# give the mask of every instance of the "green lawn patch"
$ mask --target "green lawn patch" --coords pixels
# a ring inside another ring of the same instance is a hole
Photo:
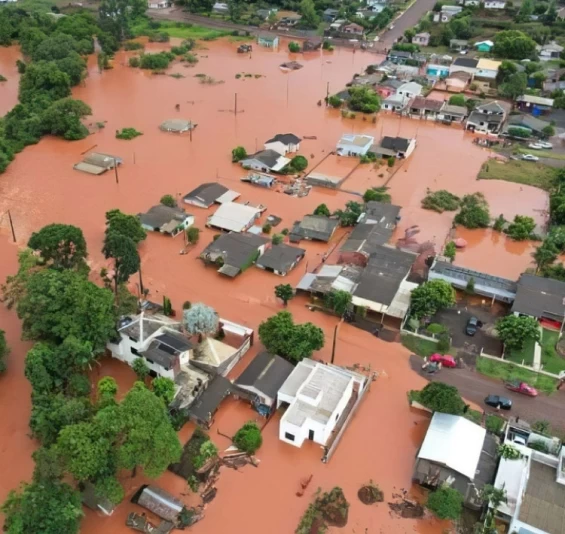
[[[504,419],[498,416],[494,415],[488,415],[486,418],[485,424],[487,431],[496,434],[500,434],[504,425]]]
[[[169,21],[162,21],[159,28],[156,30],[150,28],[147,20],[141,20],[132,27],[132,32],[134,36],[146,35],[154,31],[167,33],[170,37],[184,39],[207,40],[211,40],[230,35],[231,31],[220,30],[208,28],[202,26],[180,23]]]
[[[496,361],[489,358],[479,357],[476,366],[476,370],[480,373],[490,377],[505,380],[518,380],[526,382],[544,393],[550,394],[556,391],[557,380],[516,366],[511,364]]]
[[[524,148],[519,148],[517,151],[521,154],[532,154],[541,158],[547,158],[559,160],[565,160],[565,154],[555,152],[551,150],[539,150]]]
[[[555,172],[553,168],[542,163],[512,160],[505,162],[490,160],[483,164],[478,175],[478,179],[485,179],[502,180],[537,187],[549,191],[553,184]]]
[[[401,336],[401,341],[404,346],[411,351],[416,354],[422,357],[428,357],[437,352],[437,342],[421,338],[410,334],[402,333]]]
[[[482,412],[476,410],[470,409],[464,414],[465,418],[471,421],[476,424],[480,425],[482,420]]]
[[[528,339],[521,350],[507,350],[505,353],[505,359],[517,363],[527,365],[533,365],[535,341],[531,339]]]
[[[565,359],[558,354],[555,349],[557,343],[559,339],[559,332],[542,328],[542,338],[541,342],[542,350],[542,356],[541,354],[543,370],[551,373],[558,374],[565,369]]]

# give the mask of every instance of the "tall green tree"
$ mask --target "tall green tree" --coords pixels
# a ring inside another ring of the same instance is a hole
[[[145,239],[147,235],[140,222],[137,216],[125,214],[117,209],[106,212],[106,235],[112,233],[117,233],[128,237],[133,240],[136,245]]]
[[[432,411],[456,415],[464,414],[465,404],[458,391],[455,387],[441,382],[434,381],[425,386],[420,393],[419,398],[421,403]]]
[[[313,213],[313,215],[319,215],[323,216],[328,217],[332,214],[326,204],[319,204],[315,209]]]
[[[539,341],[540,337],[540,327],[536,319],[526,316],[518,316],[511,314],[498,320],[496,324],[496,329],[500,339],[504,344],[505,348],[511,350],[518,350],[522,349],[526,341],[530,340]]]
[[[48,107],[41,116],[43,133],[59,136],[70,141],[84,139],[89,135],[88,129],[82,124],[81,119],[92,113],[91,108],[82,101],[69,98],[64,98],[55,102]]]
[[[20,77],[19,94],[19,99],[22,104],[32,104],[40,107],[50,103],[56,100],[70,96],[71,90],[71,83],[69,75],[61,70],[54,62],[39,61],[30,63],[26,69],[25,73]]]
[[[501,58],[520,60],[530,58],[535,53],[536,47],[536,42],[524,33],[518,30],[504,30],[497,33],[494,37],[494,54]]]
[[[75,534],[79,532],[80,521],[83,515],[80,496],[79,492],[62,482],[56,481],[52,482],[34,482],[30,484],[24,484],[19,491],[11,491],[1,508],[5,516],[4,530],[9,534]]]
[[[517,72],[509,76],[504,83],[499,86],[498,90],[501,95],[512,99],[516,99],[520,95],[524,94],[527,88],[527,77],[525,73],[521,72]]]
[[[135,242],[129,236],[114,232],[106,233],[104,244],[102,251],[106,259],[114,259],[114,273],[115,291],[117,295],[119,285],[127,282],[130,276],[139,271],[140,267],[140,259]]]
[[[532,254],[536,264],[538,270],[542,269],[552,264],[556,259],[559,253],[559,249],[555,245],[554,243],[546,239],[542,243],[539,247],[538,246],[533,254]]]
[[[32,234],[28,242],[28,247],[40,252],[42,258],[46,261],[51,263],[53,267],[60,269],[71,269],[83,266],[85,258],[87,257],[87,245],[82,230],[76,226],[54,223],[44,227],[39,231]]]
[[[113,297],[111,292],[94,284],[75,271],[68,270],[60,271],[47,269],[34,272],[27,281],[24,293],[17,303],[17,314],[23,322],[23,333],[26,339],[51,341],[60,344],[70,335],[82,341],[90,343],[95,354],[103,350],[107,342],[115,333],[115,317]]]
[[[496,83],[499,85],[507,81],[510,76],[518,72],[517,64],[512,61],[507,60],[503,60],[498,68],[496,79]]]
[[[363,207],[360,203],[352,201],[348,201],[344,210],[336,210],[333,215],[337,217],[342,227],[355,226],[362,212]]]
[[[455,302],[455,292],[453,288],[448,282],[441,280],[432,280],[422,284],[413,290],[411,294],[411,309],[412,315],[418,319],[428,316],[433,316],[438,310],[452,306]]]
[[[154,394],[160,399],[164,402],[165,406],[169,406],[169,405],[173,400],[175,395],[175,391],[176,387],[174,381],[169,378],[165,377],[158,377],[152,380],[152,389]]]
[[[2,330],[0,330],[0,372],[5,371],[6,367],[6,362],[5,360],[8,355],[10,351],[5,338],[5,332]]]
[[[294,290],[290,284],[280,284],[275,287],[275,296],[283,301],[285,308],[287,305],[289,300],[291,300],[294,296]]]
[[[320,22],[320,19],[317,13],[315,4],[313,0],[302,0],[300,3],[299,10],[302,17],[301,24],[309,28],[317,28]]]
[[[309,358],[315,350],[320,350],[324,345],[324,334],[322,330],[311,323],[295,324],[292,315],[286,311],[282,311],[266,320],[261,323],[259,327],[259,334],[261,341],[269,353],[276,354],[293,362],[298,362],[305,358]]]
[[[352,300],[352,296],[350,292],[343,290],[334,290],[326,295],[326,306],[338,314],[338,315],[343,316],[350,306]]]

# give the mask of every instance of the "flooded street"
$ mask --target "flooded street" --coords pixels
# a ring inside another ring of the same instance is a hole
[[[325,202],[332,211],[359,197],[347,192],[316,188],[305,198],[295,198],[239,182],[245,172],[231,161],[231,150],[241,144],[251,154],[276,133],[288,132],[317,138],[302,140],[300,152],[315,166],[333,149],[343,132],[368,133],[378,141],[383,135],[417,137],[417,148],[408,161],[392,170],[365,165],[358,167],[342,185],[344,190],[362,193],[367,187],[388,184],[393,203],[403,206],[397,239],[408,226],[420,225],[419,240],[433,240],[440,248],[450,230],[453,214],[424,211],[419,205],[427,189],[446,189],[458,195],[484,191],[493,216],[531,215],[540,223],[548,200],[544,191],[503,182],[476,181],[477,173],[489,152],[472,144],[472,137],[456,128],[382,115],[376,122],[341,118],[339,112],[316,104],[329,93],[339,92],[355,73],[383,58],[372,54],[337,49],[331,53],[287,54],[284,40],[279,52],[258,48],[250,56],[235,53],[238,43],[208,42],[197,51],[200,63],[188,68],[178,62],[167,72],[185,75],[179,79],[124,67],[131,53],[117,53],[113,70],[100,73],[92,57],[87,80],[73,92],[94,109],[87,123],[105,122],[105,127],[82,141],[72,143],[49,137],[21,152],[0,179],[0,214],[11,210],[19,246],[24,246],[31,232],[55,221],[82,227],[89,246],[89,263],[94,274],[107,264],[101,253],[106,211],[115,207],[132,214],[145,211],[166,194],[182,196],[204,182],[217,181],[241,193],[240,202],[262,203],[268,207],[259,224],[270,214],[281,216],[278,232]],[[406,390],[423,388],[425,380],[410,370],[407,351],[398,344],[388,344],[345,323],[339,327],[336,363],[342,365],[363,364],[380,373],[329,464],[321,464],[322,451],[312,444],[296,449],[278,440],[278,415],[263,430],[264,442],[258,453],[261,465],[238,471],[225,469],[218,484],[218,495],[206,510],[206,519],[191,529],[198,534],[233,532],[287,534],[293,532],[317,488],[342,487],[351,505],[348,525],[338,531],[347,534],[405,533],[440,534],[449,526],[433,519],[411,520],[391,516],[386,503],[366,507],[356,498],[357,489],[371,479],[385,491],[385,501],[392,501],[392,493],[410,488],[413,461],[430,418],[407,407]],[[256,329],[261,321],[282,309],[272,290],[282,279],[253,267],[234,280],[217,274],[214,267],[206,267],[197,257],[217,232],[204,228],[211,211],[187,206],[202,231],[199,243],[181,256],[182,240],[151,233],[140,247],[144,284],[152,301],[160,302],[165,294],[178,311],[185,300],[208,303],[222,316]],[[12,350],[6,374],[0,377],[2,440],[0,499],[31,475],[34,444],[27,436],[31,391],[23,375],[23,359],[30,344],[19,341],[20,329],[15,314],[0,308],[0,321]],[[513,278],[531,263],[529,243],[513,243],[489,231],[457,231],[470,245],[457,255],[456,263]],[[210,435],[221,449],[229,444],[216,430],[231,436],[244,421],[258,417],[247,405],[231,399],[220,409]],[[113,172],[95,177],[72,170],[83,153],[93,148],[123,158],[117,184]],[[125,534],[131,531],[123,523],[132,506],[125,501],[109,519],[88,511],[81,530],[85,534]],[[0,114],[11,108],[17,99],[16,48],[0,49],[0,72],[9,79],[0,86]],[[325,330],[326,346],[317,356],[329,361],[336,318],[308,311],[306,299],[296,298],[288,305],[297,322],[312,321]],[[337,231],[330,244],[303,242],[307,258],[283,282],[295,285],[306,271],[311,271],[346,233]],[[0,280],[16,270],[16,247],[10,243],[6,216],[0,222]],[[92,372],[94,380],[108,373],[117,378],[122,395],[135,379],[130,369],[116,361],[106,362]],[[160,132],[159,124],[169,118],[183,118],[199,124],[191,138]],[[344,178],[358,162],[336,158],[321,165],[323,172]],[[157,483],[177,494],[190,494],[185,481],[167,472]],[[133,141],[115,140],[115,130],[130,126],[144,133]],[[278,65],[289,58],[298,60],[305,68],[285,74]],[[295,497],[302,478],[314,475],[304,497]],[[259,349],[258,342],[233,372],[239,373]],[[123,477],[129,497],[142,480]],[[196,74],[204,74],[223,84],[202,84]],[[184,444],[193,429],[187,424],[180,434]],[[137,292],[135,275],[130,288]],[[236,92],[238,114],[234,113]]]

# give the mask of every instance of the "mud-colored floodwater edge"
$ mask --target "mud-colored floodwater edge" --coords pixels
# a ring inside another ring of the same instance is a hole
[[[360,488],[357,494],[359,499],[363,504],[367,505],[371,505],[380,502],[384,502],[384,494],[380,488],[371,481],[365,485]]]
[[[328,526],[344,527],[348,521],[348,516],[349,504],[345,497],[343,490],[339,487],[335,487],[328,492],[321,493],[321,489],[319,488],[314,502],[309,505],[300,522],[296,530],[296,534],[322,534],[326,531]]]

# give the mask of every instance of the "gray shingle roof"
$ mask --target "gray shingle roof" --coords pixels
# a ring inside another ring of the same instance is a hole
[[[478,59],[476,59],[465,57],[457,57],[453,63],[453,65],[458,66],[460,66],[470,68],[476,68],[478,64]]]
[[[358,297],[388,306],[393,300],[403,279],[407,276],[417,256],[412,253],[403,251],[393,248],[382,246],[377,248],[375,252],[371,253],[369,261],[353,294]]]
[[[240,269],[246,265],[249,260],[261,246],[267,243],[269,239],[249,233],[237,233],[233,232],[228,234],[223,234],[204,249],[200,256],[203,259],[213,261],[218,257],[222,257],[225,265],[232,266]]]
[[[405,138],[397,137],[393,137],[385,136],[381,141],[381,147],[399,152],[403,152],[407,150],[410,144],[410,140]]]
[[[297,136],[291,133],[286,133],[284,134],[277,134],[272,138],[265,142],[267,143],[280,142],[286,145],[291,144],[296,144],[300,143],[301,139]]]
[[[246,160],[250,160],[254,159],[259,161],[269,168],[274,167],[281,156],[282,155],[277,152],[268,148],[267,150],[263,150],[256,153],[248,156],[243,160],[241,162],[243,165]]]
[[[177,207],[171,207],[163,205],[155,205],[149,209],[146,213],[139,214],[139,218],[142,224],[155,228],[159,228],[172,221],[183,222],[188,215],[185,211]]]
[[[230,381],[220,375],[216,375],[208,385],[204,392],[198,398],[189,409],[189,415],[201,421],[209,421],[224,399],[232,391],[232,385]]]
[[[327,217],[318,215],[306,215],[302,220],[295,225],[291,232],[291,236],[299,238],[307,238],[325,241],[329,241],[339,223],[336,219],[331,219]]]
[[[561,320],[565,314],[565,283],[557,280],[526,274],[522,274],[519,279],[516,297],[511,311],[540,318],[544,317]]]
[[[184,196],[184,200],[195,200],[208,206],[210,206],[222,195],[228,191],[228,188],[218,183],[204,183],[199,186]]]
[[[306,251],[303,249],[297,247],[293,247],[285,244],[280,244],[278,245],[274,245],[270,248],[257,260],[256,264],[261,266],[281,272],[287,272],[287,271],[297,259],[304,256]]]
[[[292,373],[294,366],[286,360],[277,355],[273,355],[265,351],[263,351],[254,358],[239,377],[234,381],[234,385],[239,386],[243,386],[254,387],[266,396],[275,399],[280,388],[290,374]]]

